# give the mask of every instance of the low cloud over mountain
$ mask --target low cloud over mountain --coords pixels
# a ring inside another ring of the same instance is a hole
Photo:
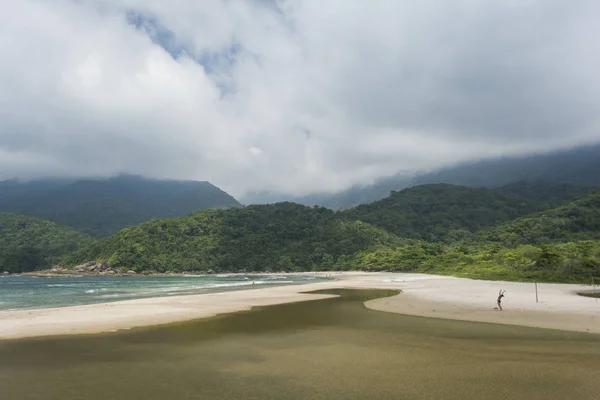
[[[0,178],[77,175],[108,175],[124,172],[155,177],[207,180],[239,197],[250,191],[272,191],[295,194],[339,190],[403,171],[433,168],[459,161],[564,148],[600,141],[600,81],[596,80],[600,64],[600,3],[593,1],[568,2],[548,0],[490,2],[433,0],[420,2],[376,1],[240,1],[148,0],[46,1],[27,0],[2,4],[0,17]]]

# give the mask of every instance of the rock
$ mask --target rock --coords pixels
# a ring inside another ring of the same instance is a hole
[[[7,271],[5,271],[1,274],[4,275],[8,275],[11,274]]]
[[[88,267],[87,266],[87,271],[92,272],[97,270],[98,266],[95,264],[93,265],[92,265]]]
[[[136,272],[132,270],[128,270],[127,273],[128,274],[133,274],[131,275],[136,274]]]
[[[110,269],[105,272],[108,274],[115,274],[115,271],[111,269]]]
[[[98,269],[101,271],[104,271],[110,269],[110,265],[109,263],[105,261],[106,262],[104,262],[100,265]]]
[[[81,272],[89,271],[90,272],[95,270],[96,268],[96,261],[90,261],[83,264],[78,265],[73,268],[74,271]]]

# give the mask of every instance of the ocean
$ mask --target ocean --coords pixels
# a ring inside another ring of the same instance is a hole
[[[182,276],[125,276],[113,277],[107,276],[43,277],[21,276],[0,276],[0,310],[25,309],[70,306],[146,298],[197,294],[241,290],[248,290],[270,286],[292,285],[317,282],[326,279],[309,276],[287,276],[275,275],[220,275],[200,276],[196,275]]]

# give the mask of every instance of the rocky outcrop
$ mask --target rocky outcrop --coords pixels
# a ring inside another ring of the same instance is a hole
[[[93,273],[101,275],[111,275],[119,273],[111,267],[109,262],[105,262],[99,263],[95,261],[89,261],[89,262],[79,265],[73,268],[73,271],[83,273]]]
[[[77,266],[73,268],[74,271],[81,272],[93,272],[97,269],[97,265],[96,261],[91,261]]]

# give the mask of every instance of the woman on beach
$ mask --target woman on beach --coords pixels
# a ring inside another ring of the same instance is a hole
[[[499,295],[497,299],[497,303],[499,311],[504,311],[502,310],[501,301],[504,296],[505,290],[500,290],[499,293]]]

